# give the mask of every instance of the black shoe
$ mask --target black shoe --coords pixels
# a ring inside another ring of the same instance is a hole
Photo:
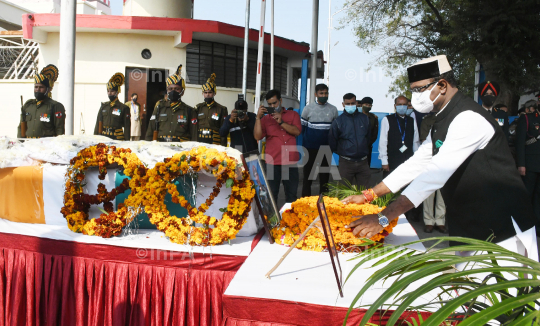
[[[448,233],[448,232],[445,226],[443,225],[437,225],[437,230],[442,233],[444,234]]]
[[[434,226],[432,225],[426,225],[424,229],[424,232],[427,233],[432,233],[434,228]]]

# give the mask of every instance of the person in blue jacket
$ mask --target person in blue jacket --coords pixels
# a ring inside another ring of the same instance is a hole
[[[345,180],[358,187],[368,188],[371,174],[369,164],[367,159],[370,148],[370,128],[368,116],[362,113],[357,110],[356,96],[352,93],[348,93],[343,96],[343,103],[344,110],[343,114],[333,121],[329,135],[329,143],[331,150],[339,156],[339,161],[338,170],[342,179]]]

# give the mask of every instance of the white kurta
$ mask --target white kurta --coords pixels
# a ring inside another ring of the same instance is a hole
[[[129,102],[130,111],[131,115],[131,137],[140,137],[141,135],[141,131],[140,110],[140,105],[132,102]]]
[[[388,156],[387,152],[388,138],[389,124],[388,120],[388,116],[382,119],[381,123],[379,141],[379,158],[381,161],[382,165],[388,165]],[[419,134],[416,122],[414,124],[413,151],[413,153],[417,151],[420,145]]]
[[[395,194],[409,183],[411,184],[401,193],[417,207],[430,195],[442,187],[467,158],[475,152],[486,147],[493,136],[495,132],[490,123],[478,113],[471,111],[466,111],[457,115],[449,127],[446,138],[437,155],[432,156],[432,146],[431,133],[411,158],[400,166],[382,181]],[[508,248],[523,255],[523,250],[518,250],[522,244],[529,258],[538,260],[538,256],[535,227],[528,230],[520,230],[514,221],[514,226],[517,235],[500,243],[505,244],[512,243],[516,250]]]

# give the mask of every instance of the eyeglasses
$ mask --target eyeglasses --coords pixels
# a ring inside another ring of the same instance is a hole
[[[422,92],[430,86],[437,83],[437,81],[436,81],[434,82],[433,82],[421,87],[412,88],[411,91],[413,93],[420,93]]]

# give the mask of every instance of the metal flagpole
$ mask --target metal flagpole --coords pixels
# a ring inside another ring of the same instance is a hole
[[[59,100],[65,107],[66,114],[65,135],[73,135],[74,131],[74,84],[75,62],[76,25],[76,4],[77,0],[62,0],[61,5],[60,30],[59,61],[59,70],[61,78],[59,89]]]
[[[310,103],[314,103],[315,101],[314,95],[315,91],[316,82],[317,76],[317,63],[318,33],[318,28],[319,6],[319,0],[313,0],[312,19],[312,29],[311,52],[311,63],[310,86]]]
[[[242,92],[244,96],[244,98],[247,102],[246,90],[247,92],[247,78],[248,50],[249,34],[250,12],[250,0],[246,0],[245,24],[244,42],[243,73]]]
[[[270,88],[274,90],[274,37],[274,0],[270,0],[271,8],[271,37],[270,58]]]
[[[333,17],[331,11],[331,6],[332,0],[329,0],[329,10],[328,29],[328,34],[327,47],[328,45],[327,52],[327,63],[326,82],[328,87],[329,83],[330,65],[330,55],[331,39],[332,19]]]
[[[264,42],[264,37],[265,15],[266,0],[261,0],[261,10],[260,27],[258,48],[257,69],[256,81],[255,102],[255,113],[257,112],[260,105],[261,86],[262,80],[262,66],[263,62]]]

